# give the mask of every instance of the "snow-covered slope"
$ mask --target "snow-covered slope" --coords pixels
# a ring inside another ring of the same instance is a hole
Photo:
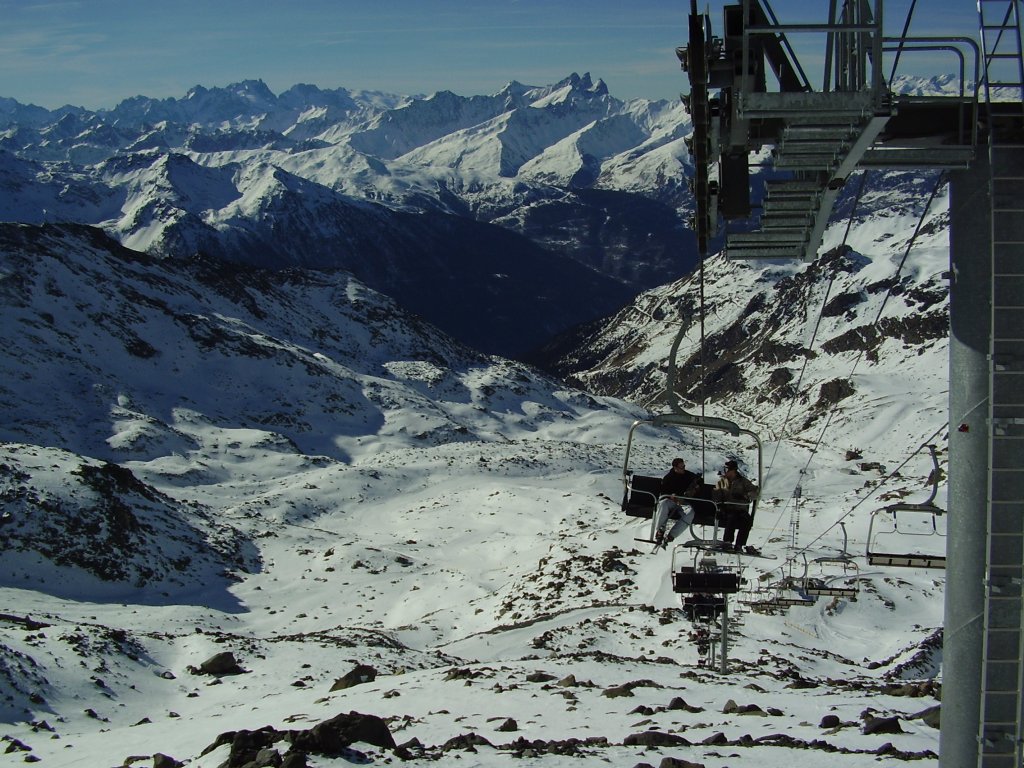
[[[587,764],[732,766],[746,760],[771,768],[808,760],[855,767],[907,761],[935,764],[942,573],[862,567],[858,599],[824,599],[788,612],[756,613],[737,599],[731,607],[728,675],[709,665],[668,579],[673,556],[633,541],[648,534],[646,521],[623,517],[618,502],[625,435],[639,408],[565,387],[523,366],[471,352],[343,272],[241,270],[210,259],[162,260],[126,249],[87,226],[4,226],[0,235],[0,320],[10,342],[1,349],[0,568],[0,733],[7,756],[54,766],[136,764],[338,766],[403,758],[409,764],[573,766]],[[928,375],[932,349],[903,358],[921,377],[912,396],[891,388],[888,401],[903,412],[899,440],[879,429],[869,391],[855,386],[842,436],[813,451],[805,439],[781,441],[751,537],[778,560],[742,560],[743,594],[751,599],[802,565],[788,557],[808,546],[808,557],[837,552],[844,515],[851,555],[863,553],[872,493],[917,493],[929,467],[913,463],[886,483],[876,464],[894,467],[906,458],[903,444],[939,419],[918,404],[939,398]],[[672,456],[700,457],[699,437],[650,434],[633,451],[638,467],[659,474]],[[714,290],[722,326],[735,322],[729,298],[758,290],[750,266],[715,264],[733,270]],[[799,468],[813,457],[813,482],[805,482],[799,537],[784,529]],[[886,270],[847,254],[842,281],[874,283]],[[765,287],[796,280],[800,269],[763,272]],[[707,471],[736,444],[711,442]],[[847,435],[859,435],[864,462],[846,456]],[[914,262],[912,288],[927,284],[927,262]],[[875,309],[874,293],[850,313]],[[694,562],[680,549],[675,565]]]

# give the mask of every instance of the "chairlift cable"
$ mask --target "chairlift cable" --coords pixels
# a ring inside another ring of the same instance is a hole
[[[804,547],[800,552],[806,552],[829,532],[839,525],[859,507],[874,496],[892,479],[897,476],[904,467],[946,429],[948,429],[949,424],[943,424],[927,438],[898,466],[884,477],[871,491]]]
[[[807,345],[807,352],[812,351],[823,317],[824,310],[828,303],[838,270],[838,262],[830,276],[812,333],[811,338]],[[868,171],[863,171],[860,177],[858,188],[849,214],[842,242],[840,247],[845,247],[850,233],[854,216],[865,188]],[[765,474],[764,483],[766,484],[773,468],[775,459],[782,441],[785,437],[787,427],[797,398],[791,397],[785,418]],[[799,392],[804,377],[810,361],[810,356],[806,354],[793,391]]]
[[[943,424],[928,437],[895,468],[883,478],[874,488],[829,526],[792,556],[788,556],[784,562],[768,573],[778,570],[784,574],[787,567],[791,568],[797,556],[805,554],[831,531],[838,526],[843,526],[845,519],[850,516],[863,504],[875,496],[892,479],[897,476],[904,467],[948,427],[948,424]]]
[[[936,178],[936,182],[926,203],[922,210],[912,235],[908,241],[907,246],[892,278],[872,325],[877,326],[880,321],[885,308],[905,264],[920,232],[929,210],[946,178],[946,174],[943,170]],[[806,474],[838,409],[838,402],[832,405],[827,418],[813,446],[810,450],[807,462],[801,471],[801,475]],[[861,350],[855,359],[847,378],[852,379],[865,352]],[[789,503],[784,507],[767,537],[772,536]],[[844,240],[844,246],[852,222],[853,210],[851,214]],[[776,443],[776,454],[778,449],[778,443]],[[825,308],[822,304],[822,313]],[[773,461],[776,456],[773,452]],[[772,468],[769,464],[769,473]],[[845,519],[845,515],[839,519]],[[826,530],[832,530],[833,526]]]
[[[812,350],[815,343],[838,271],[839,265],[837,261],[833,269],[820,306],[811,337],[806,347],[808,353]],[[782,426],[775,443],[775,447],[764,476],[763,485],[767,486],[780,446],[786,435],[787,428],[796,402],[796,397],[789,397],[789,405]],[[856,194],[853,201],[840,247],[845,247],[852,228],[852,223],[864,191],[869,171],[864,170],[861,174]],[[810,361],[810,354],[804,356],[804,358],[793,392],[799,393]],[[781,510],[774,524],[765,538],[770,538],[777,528],[789,505]],[[802,469],[801,476],[805,473]],[[794,492],[798,491],[799,486]]]
[[[885,308],[905,264],[923,224],[925,218],[945,178],[945,172],[941,172],[938,177],[930,195],[920,215],[914,232],[908,243],[903,255],[892,278],[872,325],[878,326]],[[838,401],[831,408],[827,419],[810,453],[807,463],[804,468],[805,472],[810,465],[835,415],[838,411]],[[847,378],[852,379],[864,355],[863,349],[858,352]]]
[[[893,81],[895,77],[899,61],[905,45],[908,35],[917,0],[912,0],[904,25],[903,29],[893,62],[890,76],[888,82],[888,88],[891,91]]]

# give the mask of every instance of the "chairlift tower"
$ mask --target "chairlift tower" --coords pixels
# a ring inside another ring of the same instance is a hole
[[[944,698],[940,737],[941,768],[1022,766],[1024,760],[1024,386],[1024,105],[1024,64],[1021,41],[1021,0],[977,0],[979,36],[886,36],[883,29],[883,0],[828,0],[826,22],[781,24],[766,0],[743,0],[724,6],[722,36],[713,35],[710,19],[691,1],[687,45],[676,52],[692,86],[683,99],[692,115],[695,212],[691,222],[703,258],[726,220],[746,223],[725,234],[725,253],[729,259],[815,259],[835,202],[853,172],[874,169],[941,169],[950,180],[950,325],[949,494],[944,649]],[[893,94],[882,63],[922,53],[946,55],[959,66],[960,92],[950,96],[913,96]],[[824,41],[824,70],[820,84],[810,82],[797,56],[796,39]],[[749,153],[771,147],[772,173],[763,190],[751,195]]]

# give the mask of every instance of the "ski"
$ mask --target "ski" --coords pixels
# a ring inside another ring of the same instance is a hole
[[[775,560],[777,556],[763,553],[762,551],[752,547],[747,546],[737,550],[730,547],[726,548],[722,542],[702,540],[697,539],[686,542],[683,546],[724,554],[732,554],[760,559]]]

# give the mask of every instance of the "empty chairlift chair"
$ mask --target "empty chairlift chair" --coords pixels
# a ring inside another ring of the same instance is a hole
[[[844,538],[843,547],[840,553],[813,558],[809,563],[804,553],[805,568],[804,568],[802,593],[809,596],[822,596],[839,598],[855,601],[859,592],[860,572],[858,564],[847,552],[847,538],[845,524],[841,523]]]
[[[815,605],[817,599],[816,595],[810,594],[806,591],[803,579],[796,577],[786,577],[774,585],[775,593],[772,599],[775,605],[782,607],[809,607]]]
[[[945,569],[946,555],[944,524],[939,525],[946,511],[934,504],[940,472],[934,446],[928,446],[931,454],[933,468],[928,480],[931,487],[929,497],[922,503],[894,503],[873,512],[868,531],[866,558],[870,565]]]

